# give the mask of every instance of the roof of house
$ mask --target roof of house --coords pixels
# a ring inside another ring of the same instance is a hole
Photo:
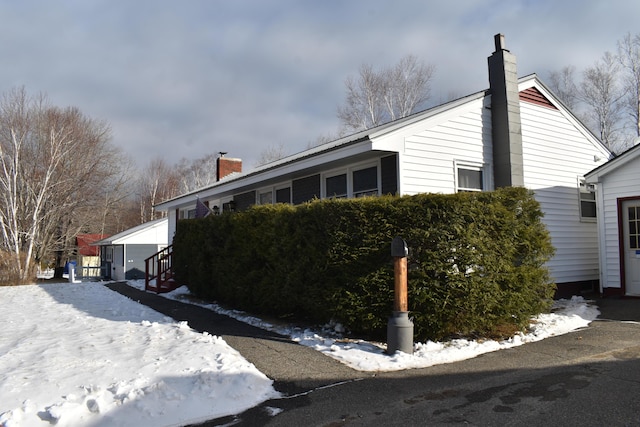
[[[282,175],[296,167],[295,165],[302,165],[306,162],[331,152],[351,147],[355,153],[358,149],[363,152],[372,150],[374,141],[429,118],[447,113],[457,108],[484,98],[486,103],[491,93],[488,88],[451,101],[435,106],[400,119],[371,128],[340,138],[266,164],[245,173],[235,174],[215,183],[188,193],[166,200],[156,205],[156,210],[165,210],[177,204],[179,200],[194,200],[199,196],[205,196],[207,192],[215,191],[218,187],[241,186],[258,182],[264,177],[278,170],[282,171]],[[542,104],[559,109],[569,116],[588,138],[602,147],[604,152],[609,152],[594,135],[553,93],[550,89],[539,80],[535,73],[518,79],[518,83],[524,91],[535,86],[538,90],[534,97],[539,95],[538,99],[527,99],[531,102]]]
[[[638,143],[616,157],[604,164],[587,173],[585,176],[586,181],[590,183],[596,183],[599,179],[616,170],[620,167],[640,157],[640,143]]]
[[[99,256],[99,248],[96,246],[92,246],[92,243],[109,237],[109,234],[80,234],[76,236],[76,245],[78,248],[78,254],[82,256]]]
[[[164,226],[168,224],[168,218],[163,218],[147,222],[136,226],[104,239],[92,243],[92,245],[99,246],[116,245],[126,243],[126,241],[138,235],[154,228]],[[166,232],[164,237],[166,238]],[[154,243],[153,241],[148,243]]]

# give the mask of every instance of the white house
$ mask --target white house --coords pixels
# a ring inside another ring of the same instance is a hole
[[[600,290],[603,295],[640,296],[640,145],[636,145],[612,160],[585,175],[587,185],[595,192],[598,222],[600,281]]]
[[[96,242],[92,244],[100,247],[101,266],[109,279],[118,280],[141,279],[145,278],[145,259],[150,257],[168,245],[168,218],[163,218],[142,224]]]
[[[556,254],[549,264],[552,275],[562,291],[577,292],[584,286],[593,287],[598,279],[598,256],[596,216],[592,193],[581,190],[585,174],[608,160],[611,154],[585,126],[573,115],[535,75],[517,79],[515,58],[504,46],[503,35],[495,35],[496,50],[489,58],[489,89],[440,105],[393,122],[333,141],[263,166],[247,173],[224,177],[212,185],[161,203],[155,209],[168,212],[170,242],[174,234],[177,219],[195,216],[196,199],[217,211],[232,209],[242,210],[253,204],[284,203],[299,204],[315,198],[350,197],[387,194],[450,193],[461,191],[483,191],[511,185],[524,186],[534,191],[545,215],[544,220],[551,234]],[[220,157],[221,165],[238,160]]]

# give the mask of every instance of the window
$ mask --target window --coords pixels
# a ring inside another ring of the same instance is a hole
[[[578,178],[579,187],[579,191],[580,215],[581,219],[592,220],[596,218],[596,201],[595,186],[586,184],[584,178]]]
[[[462,166],[456,166],[457,172],[457,192],[482,191],[484,188],[484,175],[482,167],[476,166],[460,165]]]
[[[347,174],[341,174],[326,178],[326,198],[347,198]]]
[[[286,188],[281,188],[276,190],[276,203],[291,203],[291,187],[284,187]]]
[[[259,193],[259,204],[261,205],[272,204],[273,202],[273,193],[271,190]]]
[[[345,198],[371,196],[375,196],[379,195],[379,168],[377,164],[372,166],[370,162],[369,165],[362,165],[341,170],[333,171],[324,175],[323,178],[324,187],[323,192],[323,197],[331,199],[336,198]]]
[[[364,169],[357,170],[353,172],[353,193],[354,197],[374,196],[378,196],[378,175],[377,166],[374,166]]]
[[[629,240],[629,249],[640,249],[640,207],[636,206],[629,206],[628,209]]]

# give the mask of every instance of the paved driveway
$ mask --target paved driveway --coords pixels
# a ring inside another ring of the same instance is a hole
[[[589,328],[510,349],[486,354],[470,360],[420,369],[376,374],[357,372],[313,350],[291,343],[283,337],[252,328],[208,311],[200,312],[197,307],[173,302],[152,294],[109,286],[179,320],[188,320],[192,327],[220,335],[262,371],[275,380],[275,387],[287,397],[270,401],[237,416],[211,421],[202,425],[271,426],[421,426],[456,425],[499,426],[640,426],[640,300],[605,299],[596,301],[602,314]]]

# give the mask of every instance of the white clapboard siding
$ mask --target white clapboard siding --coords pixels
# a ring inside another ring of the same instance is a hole
[[[602,185],[599,185],[599,189],[602,193],[604,204],[604,217],[602,220],[604,228],[604,235],[605,239],[602,263],[603,272],[602,277],[603,280],[602,287],[621,288],[618,222],[617,198],[636,197],[640,196],[640,169],[637,162],[631,162],[619,167],[602,178]]]
[[[491,163],[491,117],[480,100],[467,106],[465,110],[461,110],[460,115],[452,117],[445,121],[430,126],[429,122],[425,123],[424,128],[411,135],[406,136],[400,169],[401,177],[402,194],[435,193],[455,193],[455,162],[465,162],[482,166]]]
[[[598,260],[597,226],[594,221],[581,221],[578,184],[578,178],[603,163],[601,150],[585,138],[584,134],[560,111],[527,102],[521,102],[521,113],[523,144],[524,179],[526,187],[533,190],[544,214],[543,220],[551,234],[556,253],[548,265],[555,282],[561,283],[591,280],[597,280],[599,275]]]

